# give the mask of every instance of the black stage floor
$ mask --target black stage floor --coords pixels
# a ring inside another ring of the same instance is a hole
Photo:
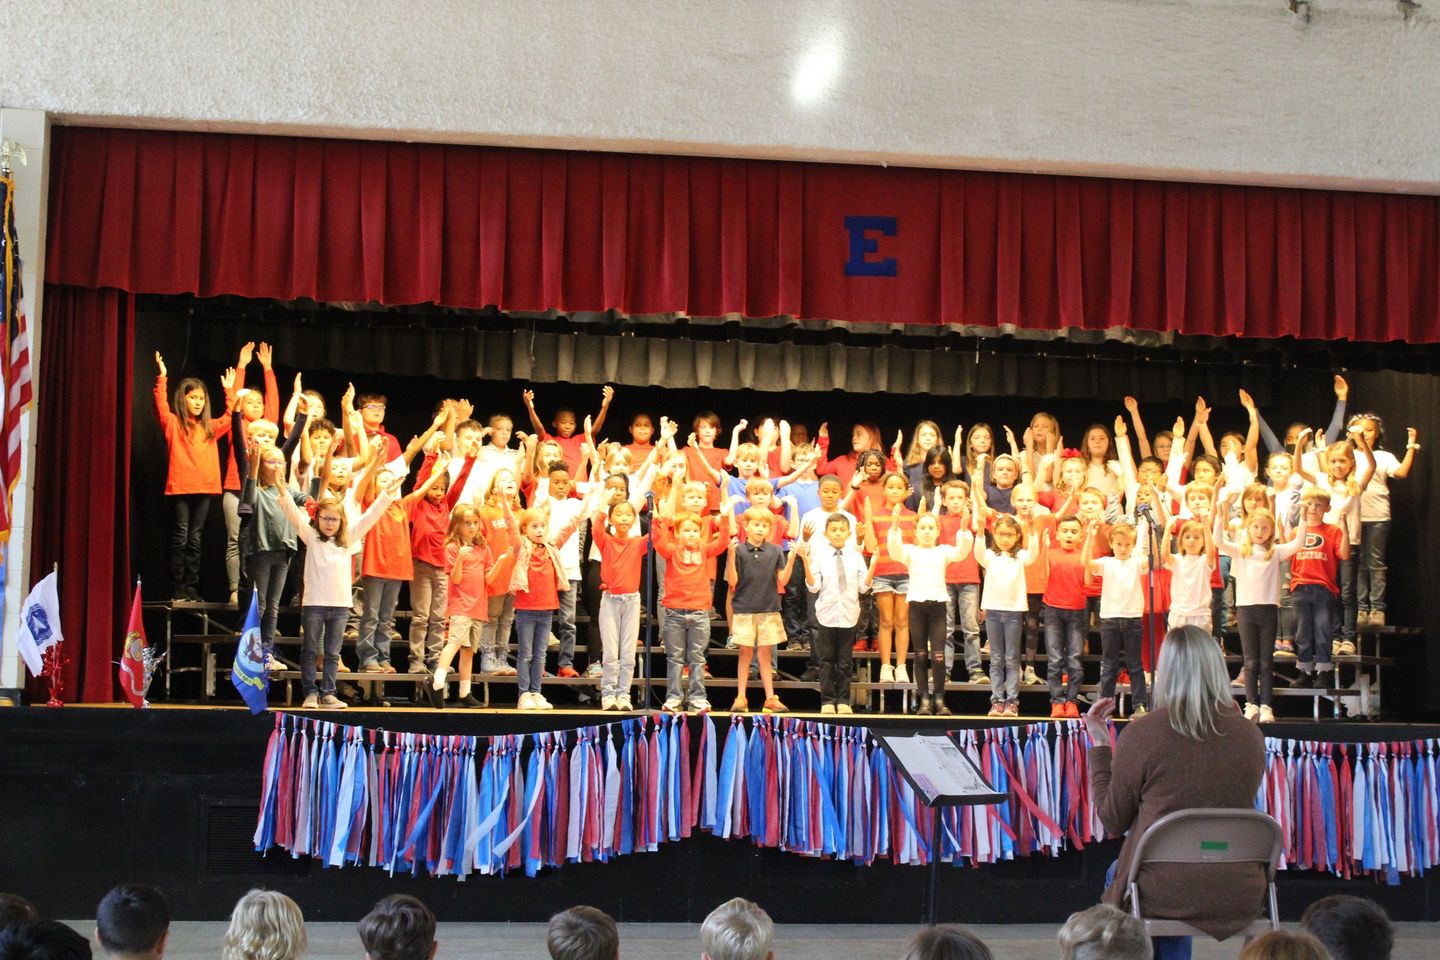
[[[238,896],[255,885],[279,889],[295,897],[310,920],[353,919],[390,892],[415,892],[446,921],[539,921],[574,903],[593,903],[627,922],[698,922],[717,903],[736,894],[756,899],[783,923],[923,922],[927,870],[880,863],[867,867],[808,858],[702,834],[643,853],[544,871],[537,878],[472,876],[467,880],[395,877],[370,867],[325,870],[309,859],[292,860],[280,851],[262,859],[251,850],[265,747],[275,718],[226,707],[85,707],[0,709],[0,805],[5,821],[0,889],[29,896],[50,916],[92,917],[96,901],[112,884],[134,879],[163,887],[177,919],[224,919]],[[1070,912],[1095,903],[1119,841],[1108,841],[1051,858],[1033,857],[991,865],[941,869],[940,915],[969,923],[1060,923]],[[470,735],[534,732],[591,725],[616,716],[582,710],[527,715],[509,711],[389,709],[327,711],[326,720],[390,730]],[[1315,897],[1361,888],[1401,921],[1440,920],[1440,886],[1431,875],[1389,886],[1367,879],[1347,881],[1315,872],[1281,872],[1281,912],[1291,920]],[[1350,742],[1410,740],[1440,735],[1437,727],[1402,724],[1285,722],[1266,728],[1270,736]],[[918,721],[936,729],[997,726],[1001,721],[977,716]],[[912,728],[916,718],[852,717],[853,722],[876,728]],[[715,718],[722,734],[728,717]]]

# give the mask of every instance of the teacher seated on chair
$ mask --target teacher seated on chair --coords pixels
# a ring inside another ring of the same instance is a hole
[[[1162,816],[1192,808],[1253,808],[1265,766],[1264,738],[1257,725],[1244,719],[1234,701],[1222,654],[1212,636],[1197,626],[1183,626],[1169,631],[1161,648],[1152,690],[1153,711],[1130,722],[1112,750],[1107,724],[1115,705],[1111,697],[1096,702],[1084,717],[1094,744],[1088,753],[1093,805],[1108,832],[1127,835],[1102,902],[1123,908],[1127,897],[1126,880],[1140,836]],[[1256,918],[1265,899],[1267,878],[1263,866],[1254,863],[1150,864],[1139,872],[1140,899],[1147,917],[1183,921],[1218,939],[1226,939]],[[1189,938],[1155,938],[1157,958],[1189,956]]]

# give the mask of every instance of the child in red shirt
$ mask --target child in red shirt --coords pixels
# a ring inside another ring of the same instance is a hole
[[[1322,488],[1311,486],[1302,492],[1301,509],[1300,547],[1291,560],[1291,590],[1296,616],[1296,658],[1300,673],[1291,682],[1291,687],[1311,687],[1317,682],[1316,673],[1328,674],[1333,668],[1331,657],[1334,631],[1334,605],[1339,593],[1337,579],[1340,561],[1350,559],[1350,541],[1344,529],[1337,525],[1324,523],[1323,518],[1330,506],[1330,494]]]
[[[597,514],[592,518],[591,536],[601,556],[601,596],[598,619],[602,647],[601,710],[633,710],[630,694],[635,664],[640,612],[640,577],[648,542],[642,537],[631,537],[630,532],[637,520],[636,510],[630,502],[622,499],[611,505],[608,512],[608,523]]]
[[[1043,551],[1046,567],[1046,582],[1043,596],[1046,644],[1048,657],[1047,677],[1052,705],[1051,718],[1079,718],[1077,700],[1082,678],[1081,656],[1086,633],[1086,595],[1081,547],[1084,537],[1084,526],[1076,516],[1066,514],[1055,521],[1053,534],[1046,534]]]
[[[409,591],[411,618],[409,633],[410,672],[433,671],[445,642],[447,601],[447,574],[446,543],[454,509],[475,462],[473,457],[467,458],[458,476],[452,481],[441,460],[432,452],[423,461],[417,480],[422,484],[434,473],[442,474],[429,487],[425,496],[411,502],[408,508],[411,538],[412,576]]]
[[[666,560],[664,605],[666,614],[662,631],[667,659],[667,697],[663,708],[668,712],[681,712],[687,704],[690,710],[701,713],[710,709],[704,684],[705,646],[709,642],[714,560],[726,550],[726,539],[715,532],[702,541],[705,521],[694,513],[682,514],[671,523],[661,518],[654,523],[655,550]],[[688,667],[688,691],[681,692],[681,667]]]
[[[556,409],[551,425],[556,429],[554,434],[549,433],[541,421],[534,407],[535,394],[533,390],[524,390],[522,397],[532,425],[542,441],[555,441],[562,449],[565,462],[572,474],[577,473],[583,461],[582,450],[586,437],[578,431],[579,422],[575,411],[567,406]],[[602,389],[602,404],[590,427],[593,436],[600,433],[614,394],[614,388],[606,384]]]
[[[981,668],[979,621],[979,586],[981,581],[979,566],[973,550],[961,560],[946,566],[946,580],[950,601],[947,627],[946,672],[952,668],[954,657],[954,634],[957,626],[961,634],[963,658],[969,683],[989,684],[988,675]],[[970,505],[970,489],[962,480],[950,480],[939,488],[944,511],[940,516],[941,528],[941,542],[953,543],[960,530],[971,530]]]
[[[500,564],[510,553],[515,521],[507,502],[504,507],[507,528],[496,539],[493,552],[483,533],[483,521],[478,511],[468,503],[454,507],[444,544],[447,576],[445,645],[439,655],[430,687],[432,706],[443,708],[445,683],[453,660],[459,654],[459,695],[462,705],[469,707],[484,706],[470,693],[475,650],[482,648],[490,594],[505,587],[496,574]]]

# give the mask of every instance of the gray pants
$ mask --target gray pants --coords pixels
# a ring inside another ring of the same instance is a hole
[[[980,629],[978,619],[979,584],[948,584],[949,600],[947,607],[947,631],[945,649],[945,667],[948,673],[953,666],[954,654],[954,635],[957,625],[961,632],[963,644],[962,652],[967,674],[973,674],[981,669],[980,642]]]
[[[410,587],[411,618],[409,634],[410,670],[417,673],[422,667],[433,671],[445,641],[446,622],[445,615],[448,582],[446,570],[418,559],[413,561],[413,577]]]
[[[619,595],[604,593],[601,598],[598,618],[603,654],[601,698],[629,696],[633,681],[641,606],[639,592]]]
[[[709,610],[690,610],[668,609],[662,634],[667,658],[667,702],[683,702],[688,699],[691,708],[708,703],[704,682],[705,650],[710,637]],[[688,691],[682,696],[681,675],[683,666],[689,666]]]
[[[238,591],[241,570],[239,542],[240,518],[238,510],[240,501],[238,492],[226,490],[222,497],[222,506],[227,534],[226,555],[226,569],[230,594]]]
[[[486,673],[505,665],[507,661],[510,636],[514,618],[514,594],[493,595],[488,598],[488,619],[485,623],[482,632],[482,668]]]

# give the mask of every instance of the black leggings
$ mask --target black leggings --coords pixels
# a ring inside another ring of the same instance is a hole
[[[201,563],[202,534],[210,506],[214,499],[214,494],[169,495],[173,518],[170,548],[170,560],[172,583],[172,596],[179,597],[190,591],[198,591]]]
[[[1247,703],[1269,705],[1272,698],[1273,658],[1278,626],[1278,606],[1269,604],[1236,606],[1237,622],[1245,671],[1246,693]]]
[[[915,674],[914,678],[917,694],[922,696],[928,693],[938,697],[943,696],[946,677],[944,666],[944,658],[947,621],[947,601],[913,601],[908,604],[909,628]]]

